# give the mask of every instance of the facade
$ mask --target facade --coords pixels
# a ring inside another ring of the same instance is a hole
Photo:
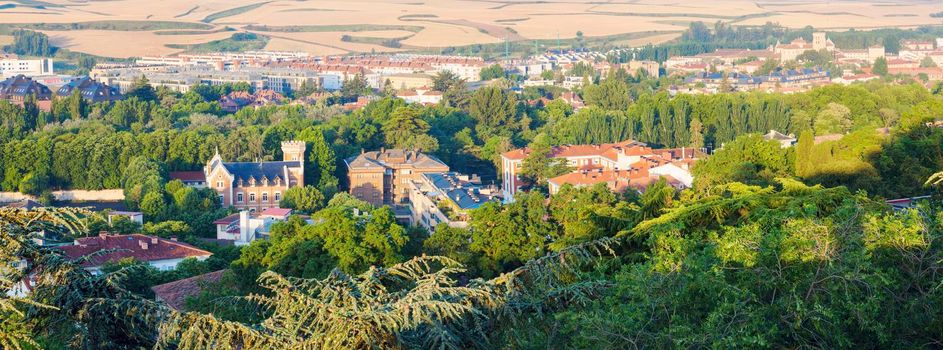
[[[673,187],[680,189],[686,187],[678,180],[669,176],[663,176],[650,173],[648,166],[641,166],[625,170],[607,169],[600,168],[583,170],[562,175],[552,178],[548,180],[548,188],[551,195],[558,193],[564,185],[570,185],[577,188],[594,186],[599,183],[605,183],[608,188],[614,192],[621,193],[630,189],[638,191],[644,191],[647,187],[663,178]]]
[[[417,151],[401,149],[381,149],[380,151],[364,152],[357,156],[344,160],[348,170],[348,181],[351,195],[357,198],[378,206],[386,204],[401,204],[406,202],[409,196],[408,185],[411,181],[419,181],[422,174],[449,171],[449,167],[441,161],[434,157]]]
[[[217,192],[223,206],[252,211],[261,211],[268,208],[278,208],[282,195],[288,188],[304,186],[304,177],[303,160],[306,147],[303,141],[287,141],[282,143],[283,161],[259,162],[224,162],[218,152],[208,163],[204,169],[207,184]]]
[[[101,266],[107,262],[113,262],[126,258],[130,258],[147,263],[161,271],[174,270],[179,263],[185,259],[190,258],[204,260],[211,256],[210,252],[195,247],[172,239],[166,239],[139,234],[123,235],[113,235],[103,232],[99,236],[78,238],[70,245],[58,247],[71,260],[87,258],[82,264],[83,268],[93,273],[99,273]],[[111,251],[104,254],[96,254],[102,251]]]
[[[438,91],[432,90],[427,87],[423,87],[421,88],[403,91],[397,94],[398,97],[410,103],[416,103],[425,105],[432,104],[432,105],[437,104],[442,100],[443,94]]]
[[[14,55],[0,55],[0,77],[10,77],[18,75],[32,76],[45,75],[50,75],[54,74],[53,64],[53,60],[48,58],[32,59],[20,59]]]
[[[55,93],[60,97],[67,97],[73,94],[74,91],[78,90],[81,97],[94,103],[101,102],[120,100],[122,97],[117,88],[112,87],[97,81],[91,79],[87,77],[83,77],[72,81],[60,87]]]
[[[653,78],[658,78],[660,66],[658,62],[654,61],[631,61],[623,65],[623,66],[630,75],[635,76],[639,70],[645,71],[647,75]]]
[[[781,148],[787,148],[792,146],[797,143],[797,139],[794,134],[785,135],[775,130],[770,130],[767,134],[763,135],[763,138],[768,141],[775,141],[780,143]]]
[[[217,227],[217,240],[232,241],[236,245],[246,245],[257,239],[267,239],[269,236],[270,228],[273,223],[287,221],[292,214],[292,209],[274,208],[270,208],[257,212],[252,212],[245,210],[239,212],[225,217],[213,222]]]
[[[480,179],[453,172],[423,173],[419,178],[408,182],[409,199],[411,216],[410,220],[412,224],[420,226],[432,231],[438,225],[443,223],[453,227],[467,227],[468,211],[479,207],[498,198],[496,189],[481,186]]]
[[[654,149],[643,143],[632,140],[617,143],[594,145],[569,145],[557,146],[552,149],[550,157],[564,160],[567,165],[575,170],[571,173],[592,175],[589,171],[595,171],[596,179],[588,179],[584,177],[563,175],[550,182],[551,187],[562,185],[568,183],[579,186],[602,182],[611,182],[613,190],[621,190],[637,183],[648,183],[663,176],[670,176],[682,186],[689,187],[693,179],[690,174],[692,164],[706,155],[702,151],[691,148],[669,149]],[[511,150],[501,155],[502,161],[501,172],[503,197],[508,201],[513,200],[513,195],[517,193],[522,185],[519,174],[524,160],[531,152],[528,148]],[[654,179],[641,180],[641,177],[649,177]]]
[[[420,73],[401,73],[397,74],[383,75],[381,79],[382,79],[381,87],[386,85],[388,81],[394,90],[405,90],[416,89],[432,85],[433,81],[433,77],[431,75]]]

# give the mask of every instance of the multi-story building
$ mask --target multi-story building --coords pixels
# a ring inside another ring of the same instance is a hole
[[[440,223],[444,223],[452,227],[467,227],[468,217],[468,211],[479,207],[490,201],[496,200],[496,189],[482,186],[479,178],[452,172],[423,173],[418,179],[408,182],[408,192],[412,224],[421,226],[431,231]]]
[[[693,180],[689,171],[694,162],[704,157],[704,153],[699,150],[691,148],[669,149],[654,149],[643,143],[632,140],[617,143],[594,145],[566,145],[553,147],[549,157],[562,160],[577,173],[591,170],[599,172],[612,171],[607,177],[599,177],[592,183],[614,181],[614,185],[621,184],[616,180],[620,176],[627,177],[640,176],[639,173],[617,171],[647,168],[645,176],[653,177],[670,176],[683,186],[690,186]],[[523,186],[519,174],[522,168],[524,159],[530,154],[531,150],[526,148],[509,151],[501,155],[502,161],[501,171],[502,183],[502,191],[506,200],[513,200],[513,195]],[[550,183],[551,187],[555,185],[560,186],[572,180],[577,181],[572,185],[586,185],[587,181],[577,177],[567,177],[563,176]],[[612,186],[615,191],[625,186]],[[633,182],[643,181],[637,179]]]
[[[218,152],[214,156],[208,163],[204,169],[206,181],[209,187],[217,191],[221,202],[224,207],[233,207],[244,210],[253,211],[261,211],[268,208],[277,208],[284,192],[290,188],[304,186],[304,175],[303,160],[306,147],[303,141],[287,141],[282,143],[283,161],[257,162],[224,162]]]
[[[813,33],[813,43],[806,42],[804,38],[798,38],[787,44],[783,44],[777,43],[772,50],[779,56],[781,60],[786,61],[796,60],[797,57],[810,50],[817,51],[825,50],[830,51],[836,50],[833,42],[827,38],[825,33],[821,32]]]
[[[409,195],[408,184],[412,181],[419,180],[422,174],[449,171],[449,167],[437,158],[417,151],[401,149],[382,149],[379,151],[365,152],[345,160],[348,171],[348,181],[351,194],[357,198],[378,206],[386,204],[404,204],[408,199]]]
[[[83,77],[72,81],[62,86],[56,91],[56,95],[63,97],[67,97],[73,94],[77,89],[81,97],[94,103],[100,102],[120,100],[122,96],[117,89],[97,81],[91,79],[87,77]]]
[[[31,78],[21,74],[6,79],[0,82],[0,99],[4,99],[21,102],[29,95],[34,95],[37,100],[50,100],[52,95],[51,90],[44,85],[37,82]]]
[[[268,208],[258,212],[252,212],[245,210],[239,212],[220,219],[213,222],[217,227],[217,240],[231,241],[236,245],[247,245],[257,239],[267,239],[270,235],[270,228],[273,223],[287,221],[292,214],[292,210],[284,208]]]
[[[0,54],[0,77],[9,77],[19,75],[31,76],[46,75],[54,75],[53,60],[48,58],[32,59],[20,59],[15,55],[6,55]]]
[[[654,61],[631,61],[623,65],[623,67],[630,75],[635,76],[639,70],[645,71],[649,77],[655,78],[659,78],[659,72],[660,66],[658,62]]]

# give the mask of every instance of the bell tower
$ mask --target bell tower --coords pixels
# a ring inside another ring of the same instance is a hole
[[[303,162],[304,158],[304,154],[306,149],[306,145],[304,141],[298,141],[295,140],[291,141],[285,141],[281,143],[281,147],[283,154],[283,161],[298,161]]]

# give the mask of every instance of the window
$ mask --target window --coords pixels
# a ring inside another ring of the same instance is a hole
[[[249,202],[255,203],[254,202],[256,201],[256,197],[255,193],[250,193],[249,196]]]
[[[264,192],[261,194],[262,202],[267,203],[268,201],[268,192]]]
[[[241,193],[237,193],[237,202],[242,203],[244,200],[244,194],[240,192]]]
[[[217,181],[217,188],[223,188],[223,182],[221,181]]]
[[[274,199],[276,202],[280,202],[281,198],[281,193],[279,192],[275,192],[274,195]]]
[[[219,195],[219,200],[221,204],[225,204],[224,200],[224,196],[223,195]]]

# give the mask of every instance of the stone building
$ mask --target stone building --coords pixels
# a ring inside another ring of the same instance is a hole
[[[410,181],[419,181],[422,174],[437,172],[449,172],[449,167],[437,158],[417,151],[401,149],[382,149],[378,151],[366,152],[359,155],[345,160],[348,170],[350,193],[355,197],[375,205],[394,204],[401,204],[406,202],[409,196],[408,185]]]
[[[304,141],[282,141],[283,161],[257,162],[224,162],[218,152],[208,163],[204,170],[207,186],[217,191],[221,202],[224,207],[233,207],[244,210],[255,211],[278,207],[283,194],[288,188],[304,186],[304,177],[303,160],[306,147]]]

